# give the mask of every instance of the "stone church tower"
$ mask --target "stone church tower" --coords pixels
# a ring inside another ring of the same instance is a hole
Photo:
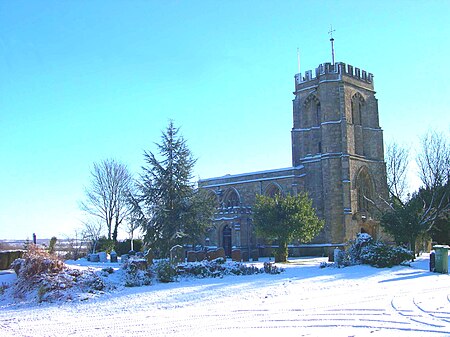
[[[305,171],[304,188],[309,194],[319,215],[325,219],[326,227],[318,241],[325,242],[343,242],[355,236],[357,232],[364,231],[374,236],[378,236],[376,224],[372,218],[374,208],[371,201],[379,202],[380,196],[387,199],[386,174],[383,145],[383,135],[379,123],[378,104],[375,94],[372,74],[343,63],[326,63],[319,66],[313,76],[312,71],[296,75],[295,97],[293,101],[292,162],[294,167],[303,166]]]
[[[267,247],[267,241],[256,237],[252,223],[252,208],[257,194],[273,195],[277,193],[294,195],[301,191],[307,191],[320,218],[325,219],[325,228],[311,243],[297,242],[293,247],[299,252],[303,249],[314,247],[333,247],[354,238],[358,232],[366,232],[376,237],[380,236],[379,226],[373,218],[375,208],[373,203],[387,198],[386,172],[383,152],[383,135],[379,123],[378,106],[373,83],[373,75],[367,72],[343,63],[325,63],[316,68],[314,74],[311,70],[295,76],[295,87],[293,104],[292,153],[292,166],[286,168],[224,176],[200,180],[198,186],[209,190],[217,199],[219,206],[213,226],[205,241],[206,246],[223,247],[228,254],[236,247],[249,253],[256,248]]]

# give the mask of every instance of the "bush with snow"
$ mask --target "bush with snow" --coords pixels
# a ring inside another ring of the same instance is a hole
[[[227,262],[220,258],[210,261],[204,260],[204,261],[184,263],[178,265],[178,273],[187,276],[192,276],[201,278],[218,277],[222,277],[225,275],[251,275],[255,274],[264,273],[264,269],[260,269],[254,266],[250,265],[250,266],[237,262]]]
[[[75,299],[81,293],[88,293],[93,294],[103,290],[106,285],[98,275],[92,271],[82,271],[66,267],[64,263],[56,256],[45,251],[31,244],[22,259],[16,259],[11,266],[17,275],[17,279],[12,286],[12,295],[18,298],[41,302],[43,301],[70,300]]]
[[[162,259],[158,261],[156,261],[155,265],[156,275],[159,282],[166,283],[172,282],[176,281],[178,275],[176,266],[175,265],[171,263],[169,259]]]
[[[124,285],[127,287],[133,287],[146,285],[150,285],[152,282],[153,274],[150,269],[147,268],[147,261],[144,259],[130,259],[123,265],[124,277]]]
[[[371,244],[367,246],[362,248],[361,252],[360,257],[362,263],[381,268],[390,267],[401,264],[413,258],[412,252],[402,247],[389,246],[379,241],[376,241]]]
[[[345,251],[339,252],[335,264],[339,267],[361,264],[368,264],[372,266],[381,268],[386,267],[391,267],[395,265],[398,265],[413,258],[412,253],[408,250],[402,247],[388,245],[380,241],[374,240],[368,233],[359,233],[354,241],[350,241],[350,247]],[[325,266],[321,266],[322,269]]]

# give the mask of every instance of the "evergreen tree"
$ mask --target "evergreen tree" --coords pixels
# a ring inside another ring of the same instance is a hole
[[[256,195],[256,202],[253,208],[253,220],[258,235],[274,240],[278,240],[278,249],[275,258],[275,262],[283,262],[287,261],[288,253],[288,243],[295,239],[305,242],[312,240],[320,231],[323,228],[324,222],[318,218],[312,205],[312,201],[305,192],[295,196],[289,196],[283,197],[279,195],[272,197],[260,195]]]
[[[179,129],[174,126],[173,121],[170,121],[168,127],[162,134],[162,143],[156,144],[159,151],[159,158],[152,152],[144,152],[145,161],[147,165],[143,167],[143,173],[138,184],[139,195],[130,195],[130,202],[133,207],[131,221],[138,223],[142,228],[144,235],[144,240],[158,255],[163,257],[168,256],[170,248],[174,245],[181,244],[201,234],[204,229],[204,224],[212,211],[206,211],[196,196],[194,185],[191,181],[193,168],[196,161],[193,157],[184,139],[179,133]]]

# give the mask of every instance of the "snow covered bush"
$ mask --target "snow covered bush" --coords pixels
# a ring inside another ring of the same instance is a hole
[[[147,267],[147,261],[144,259],[130,259],[125,263],[123,267],[124,273],[124,278],[125,280],[124,285],[127,287],[133,287],[145,285],[150,285],[152,281],[153,275],[151,271]]]
[[[354,241],[350,241],[351,245],[348,251],[348,256],[344,253],[341,254],[343,259],[344,264],[354,265],[362,263],[361,258],[361,252],[365,247],[374,245],[374,240],[369,234],[365,233],[357,233],[357,237]]]
[[[155,263],[155,265],[156,275],[159,282],[166,283],[172,282],[176,281],[177,275],[178,275],[176,267],[171,263],[169,259],[162,259]]]
[[[278,274],[284,271],[284,269],[282,268],[277,267],[274,263],[269,262],[265,262],[264,265],[264,272],[270,274]]]
[[[42,273],[58,273],[64,269],[64,263],[56,256],[50,254],[44,250],[39,248],[34,245],[30,245],[28,249],[25,253],[23,257],[15,260],[11,265],[15,272],[19,278],[28,279],[33,278],[33,277]]]
[[[192,262],[180,264],[178,266],[178,272],[183,275],[188,276],[193,276],[201,278],[214,277],[222,277],[225,275],[251,275],[260,273],[264,273],[264,270],[256,267],[252,265],[249,266],[238,262],[227,262],[222,259],[216,259],[212,261],[205,260],[198,262]]]
[[[359,233],[354,241],[350,241],[350,246],[347,251],[343,251],[339,253],[336,263],[339,267],[361,264],[368,264],[372,266],[381,268],[386,267],[391,267],[395,265],[398,265],[413,258],[412,253],[408,250],[402,247],[388,245],[380,241],[376,241],[368,233]]]
[[[44,301],[69,300],[75,299],[81,293],[96,293],[103,290],[106,286],[102,279],[95,273],[89,270],[85,271],[81,271],[77,269],[71,269],[65,266],[64,263],[55,256],[31,244],[23,258],[14,260],[12,267],[17,275],[17,279],[12,286],[12,295],[17,298],[26,299],[31,301],[36,300],[40,302]]]
[[[398,265],[413,258],[412,252],[402,247],[389,246],[379,241],[372,244],[362,248],[360,258],[362,263],[381,268],[386,267],[391,267],[395,265]]]

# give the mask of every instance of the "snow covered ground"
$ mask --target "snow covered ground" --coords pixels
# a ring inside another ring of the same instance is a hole
[[[202,279],[191,278],[168,284],[157,283],[139,288],[121,288],[96,298],[80,301],[51,304],[14,304],[5,300],[0,303],[0,336],[231,336],[312,336],[450,336],[450,276],[428,272],[428,255],[424,255],[409,267],[401,266],[388,269],[378,269],[367,266],[356,266],[344,268],[318,268],[324,258],[302,258],[283,266],[287,270],[279,275],[226,276],[222,278]],[[15,276],[3,273],[0,277],[0,284]]]

